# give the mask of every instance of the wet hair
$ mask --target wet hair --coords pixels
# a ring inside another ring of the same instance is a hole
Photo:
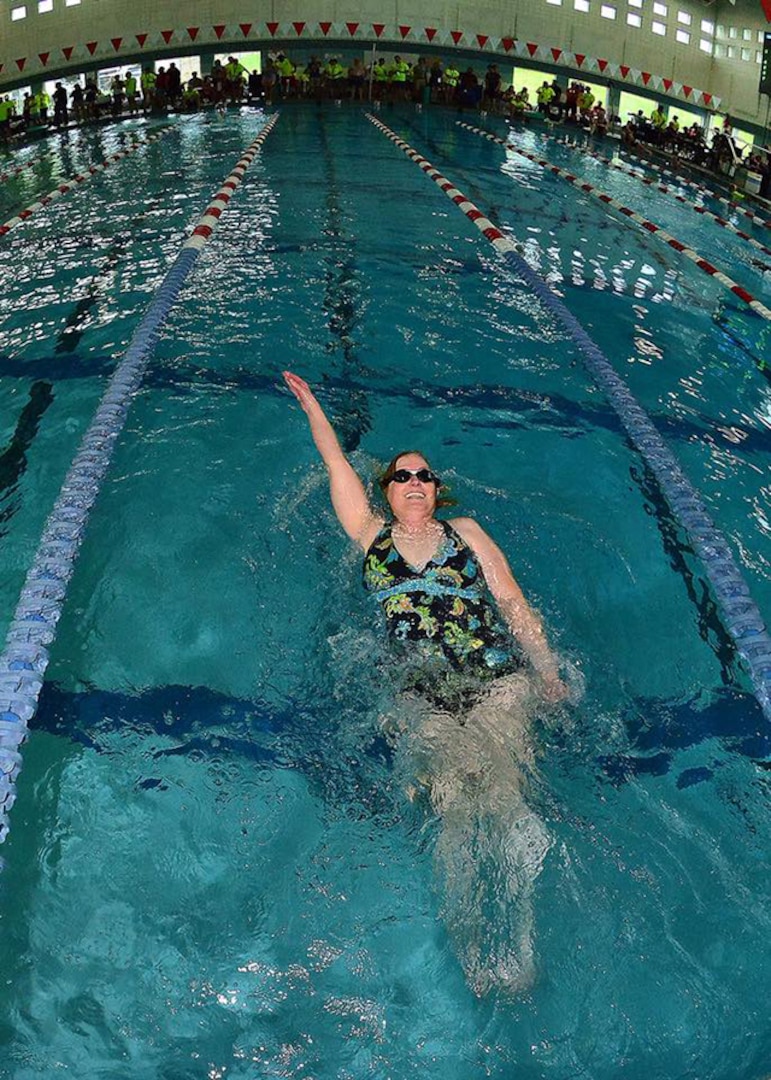
[[[387,498],[387,491],[394,474],[397,470],[397,464],[400,459],[406,456],[413,455],[419,456],[425,461],[428,468],[433,470],[425,455],[421,451],[412,449],[399,452],[395,455],[377,481],[383,495]],[[436,487],[436,508],[457,505],[456,499],[448,497],[441,497],[440,492],[448,490],[448,486],[440,482]]]

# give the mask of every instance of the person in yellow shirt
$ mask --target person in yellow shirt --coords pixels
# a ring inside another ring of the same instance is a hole
[[[409,64],[404,61],[399,55],[396,55],[390,67],[389,71],[392,100],[399,101],[404,101],[406,97],[407,81],[407,76],[410,69]]]
[[[452,104],[456,98],[460,77],[460,72],[456,65],[453,61],[449,61],[445,68],[442,79],[442,99],[445,104]]]

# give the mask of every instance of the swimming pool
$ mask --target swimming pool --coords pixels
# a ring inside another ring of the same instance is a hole
[[[769,971],[769,775],[753,760],[769,753],[764,725],[682,532],[563,331],[445,198],[355,109],[286,108],[174,307],[89,523],[20,782],[0,885],[3,1074],[24,1080],[62,1069],[88,1077],[555,1077],[762,1077],[769,1072],[771,1033],[763,1003]],[[407,799],[381,721],[392,706],[392,686],[378,622],[359,586],[359,560],[333,522],[321,468],[301,416],[279,383],[282,368],[295,367],[319,389],[357,466],[369,476],[398,449],[417,444],[450,481],[462,511],[475,514],[501,544],[560,650],[585,676],[585,697],[563,715],[538,720],[539,765],[531,796],[552,841],[534,890],[537,981],[523,996],[472,994],[441,916],[445,902],[432,867],[437,825],[424,803]],[[767,327],[672,251],[526,161],[458,128],[454,113],[404,111],[384,118],[526,246],[647,409],[735,548],[760,608],[770,612],[769,539]],[[258,112],[193,118],[29,222],[2,242],[0,530],[4,632],[50,506],[112,368],[186,234],[263,120]],[[739,239],[537,132],[511,136],[611,192],[707,254],[756,295],[770,295],[763,263]],[[21,176],[3,220],[63,176],[117,148],[141,122],[48,143],[49,161]]]

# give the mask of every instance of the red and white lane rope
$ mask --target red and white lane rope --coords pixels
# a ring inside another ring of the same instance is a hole
[[[458,125],[504,147],[524,157],[549,172],[566,180],[578,189],[618,211],[641,226],[648,232],[690,260],[703,272],[715,280],[724,288],[732,293],[764,319],[771,322],[771,310],[742,286],[734,281],[706,259],[701,254],[675,238],[660,226],[648,220],[611,196],[571,173],[508,142],[485,130],[457,120]]]
[[[76,175],[69,180],[60,184],[50,192],[23,210],[0,226],[0,237],[4,236],[13,229],[17,227],[28,219],[35,213],[106,169],[116,162],[128,156],[135,151],[157,140],[174,128],[170,126],[149,135],[143,140],[137,142],[128,148],[110,155],[96,165],[92,165],[85,171]]]
[[[629,166],[612,160],[588,147],[584,147],[572,145],[571,149],[591,158],[605,166],[616,170],[637,180],[642,184],[670,196],[680,203],[688,207],[696,213],[708,218],[745,241],[758,250],[771,256],[771,248],[765,246],[753,237],[739,229],[729,221],[719,216],[702,205],[696,204],[677,192],[671,187],[643,174]]]
[[[399,137],[386,125],[372,114],[366,113],[366,117],[393,142],[414,162],[419,166],[424,173],[438,185],[441,189],[476,226],[497,250],[503,252],[520,252],[520,246],[509,239],[461,192],[425,158]]]
[[[38,157],[4,173],[0,174],[0,183],[13,179],[26,170],[42,163],[47,158],[43,157]]]
[[[705,196],[726,206],[736,213],[747,218],[755,224],[765,228],[771,229],[771,220],[758,215],[740,205],[734,200],[722,196],[707,186],[689,178],[684,177],[652,160],[647,158],[641,163],[641,167],[649,168],[665,177],[669,178],[679,184],[688,187]]]

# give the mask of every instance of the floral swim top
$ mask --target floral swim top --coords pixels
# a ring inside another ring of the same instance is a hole
[[[398,643],[420,642],[429,658],[443,658],[456,669],[479,676],[495,676],[516,670],[522,665],[510,636],[501,624],[492,605],[481,568],[473,551],[446,521],[441,521],[444,535],[434,555],[421,571],[410,565],[398,551],[393,541],[390,521],[382,528],[364,557],[364,585],[383,606],[390,636]]]

